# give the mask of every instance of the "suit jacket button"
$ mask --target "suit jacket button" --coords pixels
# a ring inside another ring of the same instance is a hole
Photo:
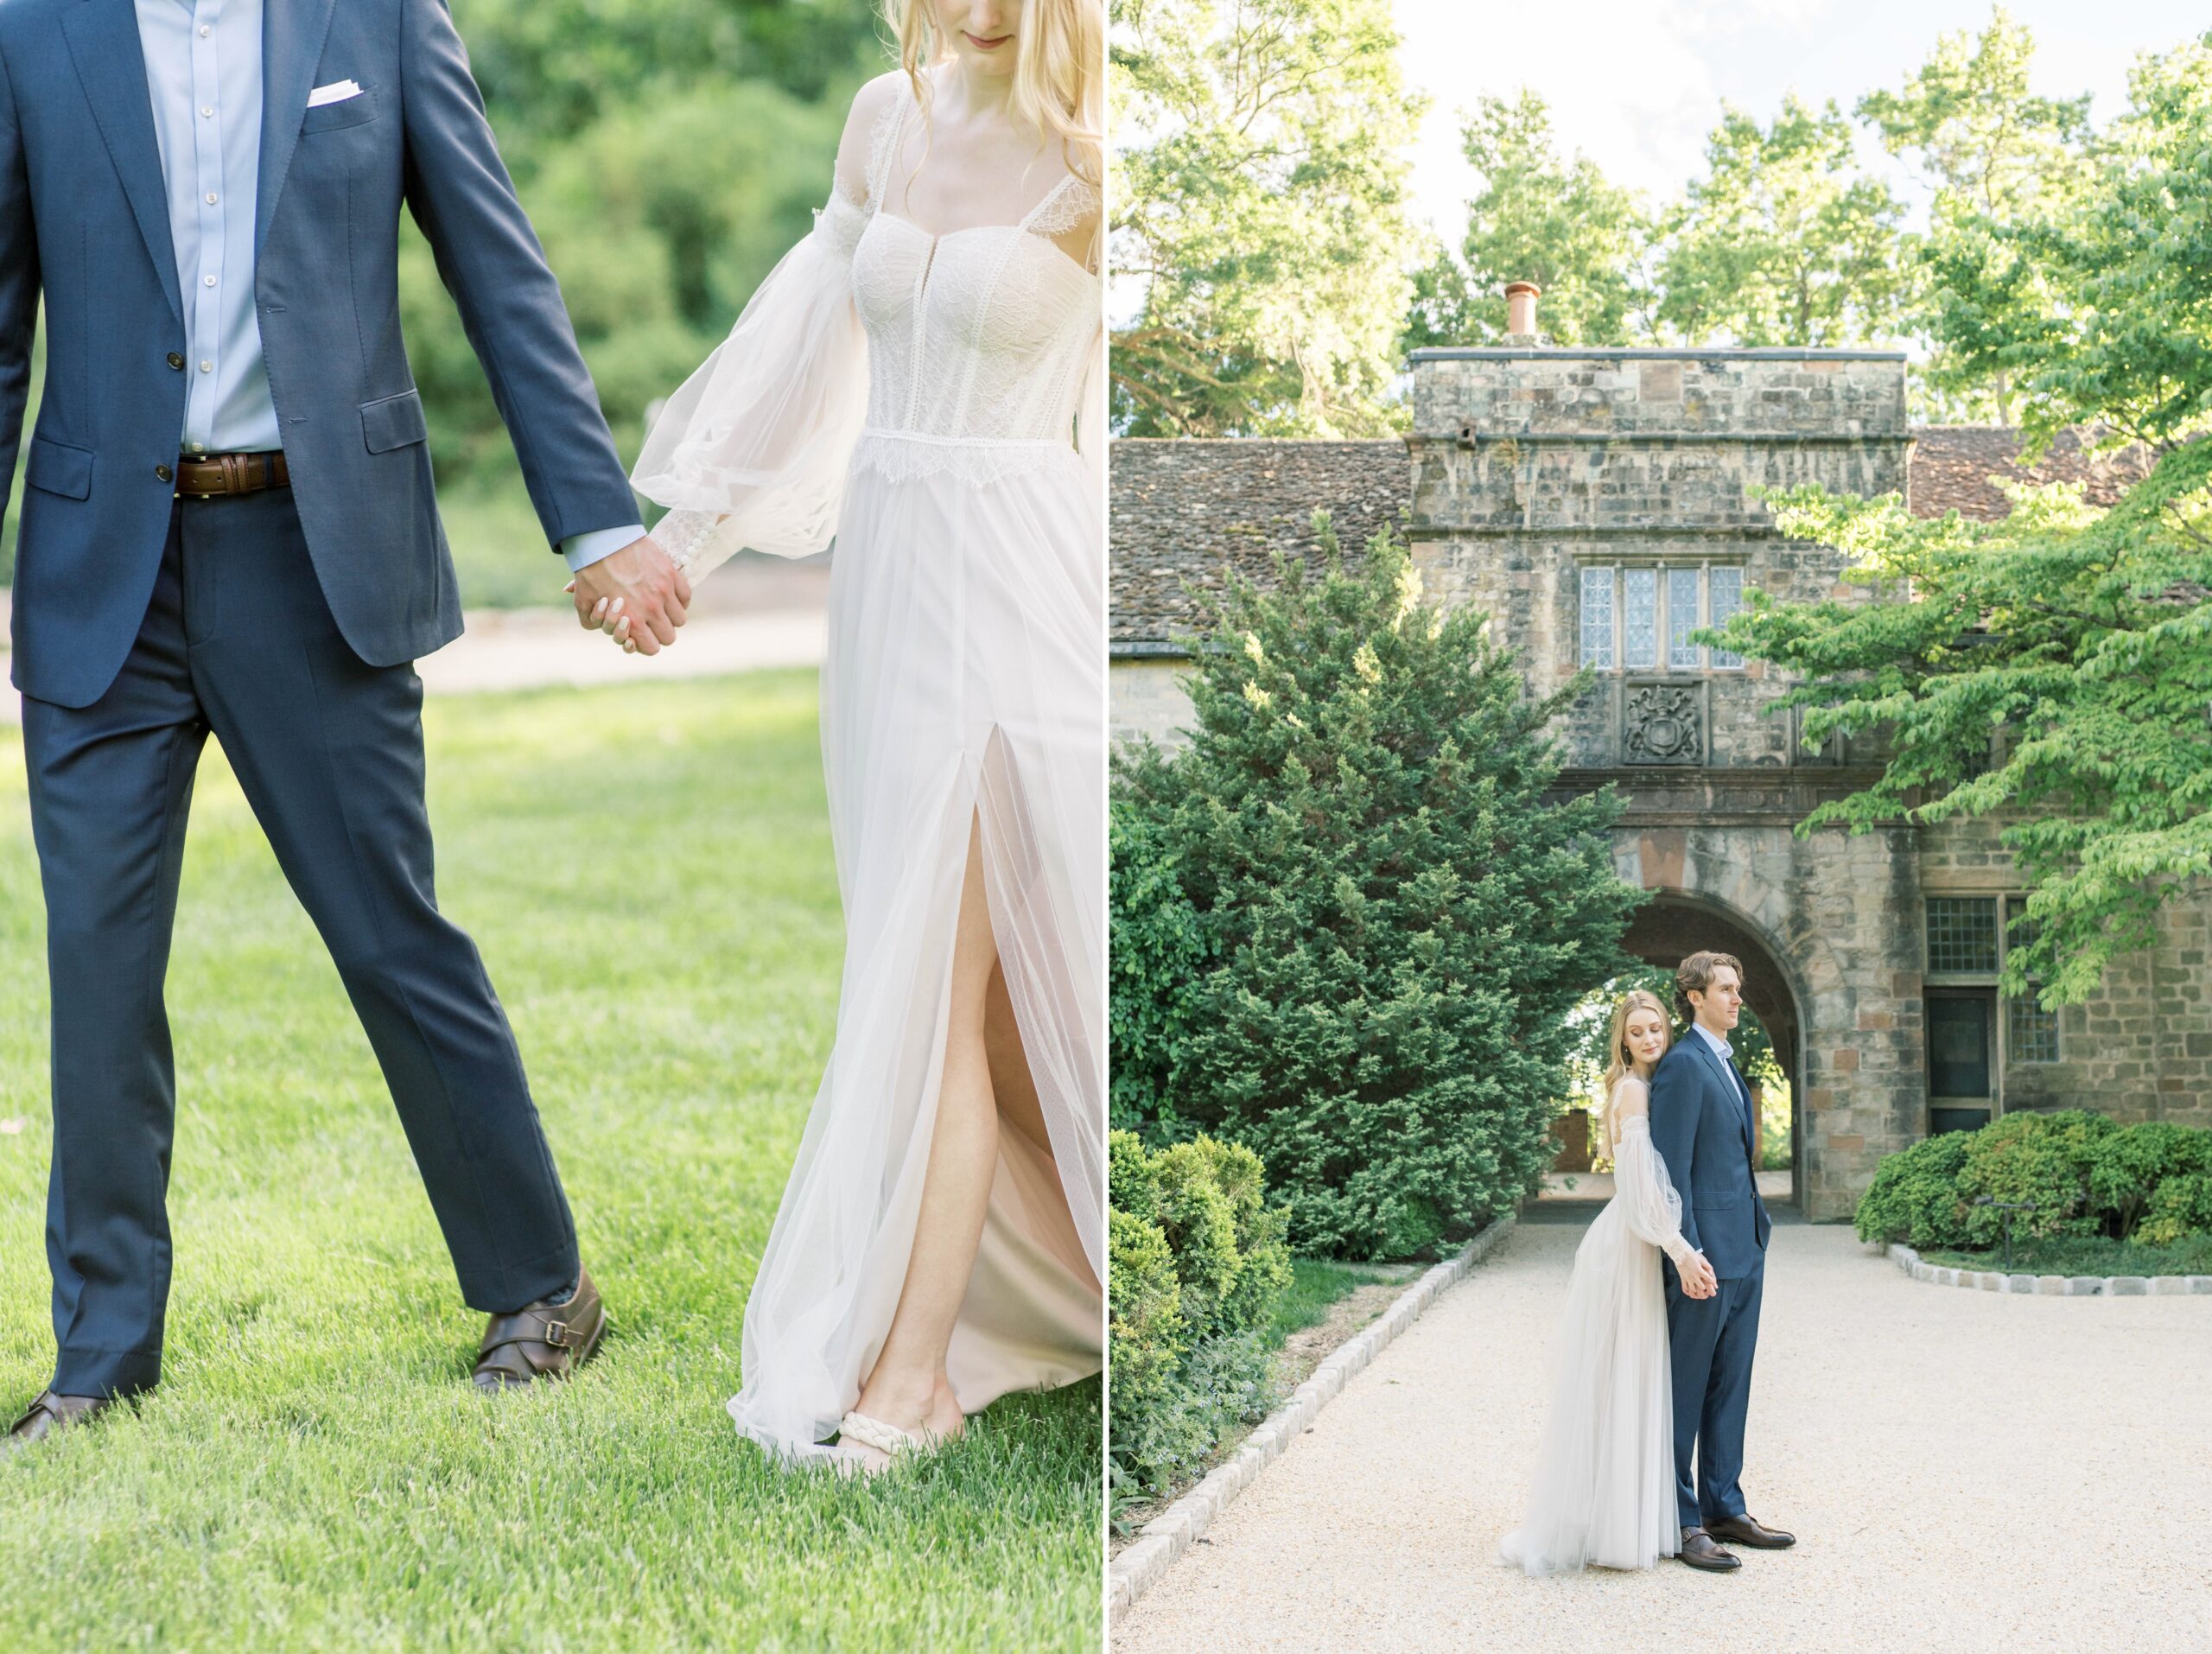
[[[173,480],[173,472],[171,468],[165,464],[158,464],[155,469],[155,474],[160,481],[166,483]]]
[[[180,353],[173,352],[168,353],[166,359],[168,366],[175,370],[181,371],[185,365],[185,358]]]

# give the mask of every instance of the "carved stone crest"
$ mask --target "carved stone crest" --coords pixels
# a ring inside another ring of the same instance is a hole
[[[1624,708],[1623,729],[1624,761],[1633,764],[1696,765],[1701,761],[1702,751],[1699,698],[1693,690],[1684,686],[1646,685],[1631,690]]]

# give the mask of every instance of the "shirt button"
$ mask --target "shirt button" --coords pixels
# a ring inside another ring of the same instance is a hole
[[[213,106],[202,105],[200,111],[203,118],[212,118],[214,112]]]
[[[199,365],[200,371],[203,373],[212,372],[213,363],[208,360],[202,360]]]
[[[198,30],[200,35],[203,38],[208,37],[212,33],[211,26],[202,24]]]
[[[185,359],[180,353],[172,352],[167,354],[167,362],[173,369],[181,371],[185,366]]]
[[[213,192],[209,192],[205,196],[206,203],[212,205],[216,204],[218,200],[218,194]]]
[[[165,464],[158,464],[156,468],[156,480],[166,483],[173,480],[173,473],[171,468]]]
[[[210,289],[217,285],[217,277],[211,273],[203,277],[203,284]]]

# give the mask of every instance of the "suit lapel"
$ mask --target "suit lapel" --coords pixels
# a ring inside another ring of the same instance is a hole
[[[176,284],[176,251],[167,212],[166,187],[133,0],[82,0],[63,10],[61,20],[77,74],[178,324],[184,315]]]
[[[1748,1086],[1739,1083],[1729,1063],[1700,1033],[1694,1030],[1690,1037],[1694,1040],[1734,1105],[1748,1158],[1753,1155],[1753,1144],[1750,1119]]]
[[[255,245],[257,258],[265,241],[299,137],[314,77],[330,26],[334,0],[264,0],[263,35],[264,71],[262,130],[259,152]]]

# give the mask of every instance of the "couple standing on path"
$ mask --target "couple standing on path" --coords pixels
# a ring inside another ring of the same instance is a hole
[[[1667,1010],[1652,994],[1634,989],[1616,1006],[1608,1025],[1607,1116],[1617,1190],[1579,1244],[1554,1357],[1556,1386],[1521,1526],[1502,1543],[1501,1558],[1535,1575],[1599,1566],[1642,1569],[1669,1555],[1703,1571],[1733,1571],[1741,1562],[1722,1542],[1762,1549],[1787,1549],[1795,1539],[1751,1517],[1739,1483],[1770,1220],[1758,1191],[1753,1101],[1726,1040],[1741,1014],[1741,964],[1731,955],[1700,951],[1676,970],[1676,1004],[1691,1026],[1671,1046]]]
[[[211,731],[337,964],[396,1104],[468,1303],[488,1316],[473,1377],[490,1391],[565,1376],[594,1353],[607,1326],[506,1020],[473,944],[436,907],[415,658],[454,637],[461,617],[397,306],[398,216],[414,214],[481,359],[548,538],[567,557],[579,620],[647,655],[674,642],[696,578],[741,547],[802,556],[837,538],[822,694],[823,746],[848,941],[836,1042],[746,1312],[738,1427],[783,1458],[868,1471],[941,1440],[1007,1390],[1072,1383],[1100,1367],[1103,1256],[1103,603],[1101,0],[892,0],[901,67],[862,88],[848,122],[828,205],[649,435],[635,486],[673,511],[647,536],[553,277],[500,158],[444,0],[21,0],[0,9],[0,478],[13,474],[41,297],[48,334],[44,400],[29,447],[12,626],[31,812],[48,919],[54,1141],[47,1230],[57,1366],[0,1452],[79,1424],[159,1381],[171,1259],[165,1200],[176,1098],[162,991],[194,767]],[[623,899],[620,868],[578,846],[583,894]]]

